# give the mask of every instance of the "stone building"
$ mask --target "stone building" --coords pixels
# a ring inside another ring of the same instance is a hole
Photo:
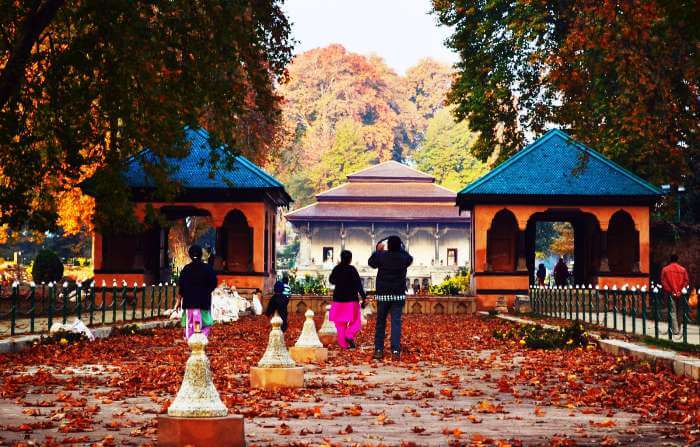
[[[468,212],[461,212],[455,205],[456,193],[436,184],[434,177],[394,161],[389,161],[365,169],[348,176],[348,182],[316,195],[316,203],[289,213],[285,216],[301,239],[297,265],[298,275],[328,275],[339,259],[341,250],[348,249],[353,252],[353,263],[358,269],[367,289],[373,289],[376,271],[368,267],[367,260],[378,242],[391,235],[398,235],[414,258],[414,264],[408,270],[409,289],[419,286],[424,291],[428,285],[441,282],[448,276],[454,276],[460,267],[470,267],[470,220]]]

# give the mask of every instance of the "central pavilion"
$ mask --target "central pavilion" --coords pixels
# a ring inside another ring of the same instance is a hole
[[[317,203],[288,213],[286,217],[300,237],[300,247],[297,265],[297,275],[328,275],[339,259],[341,250],[348,249],[353,252],[353,262],[368,289],[373,289],[376,271],[367,267],[367,261],[377,242],[391,235],[399,235],[414,259],[414,264],[408,270],[408,289],[426,290],[429,285],[442,282],[446,277],[455,275],[461,267],[468,267],[470,263],[470,221],[468,213],[462,213],[454,206],[456,193],[435,183],[436,178],[395,161],[387,161],[349,175],[348,182],[316,195]]]

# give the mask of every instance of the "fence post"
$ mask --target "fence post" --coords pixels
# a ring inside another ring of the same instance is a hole
[[[112,323],[116,323],[117,319],[117,286],[116,279],[113,279],[112,288],[112,300],[111,304],[112,312]]]
[[[101,303],[101,323],[104,325],[106,318],[106,281],[102,279],[101,288],[101,296],[102,298]]]
[[[681,306],[681,317],[682,331],[682,335],[683,343],[687,344],[689,315],[688,292],[687,288],[683,288],[682,293],[679,300],[679,306]]]
[[[15,335],[16,327],[16,318],[17,308],[19,296],[19,282],[15,281],[12,285],[11,306],[11,325],[10,332],[13,337]]]
[[[76,316],[78,320],[81,320],[82,314],[82,284],[79,280],[76,283]]]
[[[617,286],[613,285],[611,292],[612,292],[613,298],[613,327],[616,331],[617,329],[617,300],[618,296]]]
[[[596,324],[599,325],[600,323],[600,289],[597,283],[594,289],[595,291],[596,305],[595,307],[596,311]]]
[[[637,299],[636,299],[639,292],[639,288],[638,286],[634,286],[632,290],[631,301],[631,306],[632,328],[632,333],[636,335],[636,323],[637,309],[636,311],[637,305]]]
[[[51,330],[50,329],[53,323],[54,299],[55,301],[55,285],[53,281],[48,284],[49,292],[48,299],[47,322],[47,330]]]
[[[62,286],[62,294],[63,298],[62,301],[62,323],[65,324],[67,323],[68,311],[68,283],[64,282]]]
[[[604,323],[606,328],[610,327],[609,326],[608,319],[609,297],[609,292],[610,292],[609,288],[606,284],[604,287],[603,297],[604,299]]]
[[[133,287],[133,297],[132,312],[131,321],[136,320],[136,311],[138,303],[138,286],[137,282],[134,282]]]
[[[641,303],[642,319],[642,326],[643,324],[642,332],[643,336],[647,336],[647,305],[646,301],[647,297],[647,289],[646,285],[643,285],[640,290]]]
[[[122,321],[127,321],[127,284],[125,280],[122,280],[122,294],[121,292],[122,297],[121,301],[122,313]]]
[[[95,284],[94,280],[93,280],[90,285],[90,304],[89,325],[93,325],[94,318],[95,298]]]
[[[621,303],[622,325],[622,329],[623,333],[626,333],[626,325],[627,309],[628,293],[629,289],[626,283],[620,291],[621,295]]]
[[[657,287],[654,287],[653,292],[653,299],[652,301],[654,317],[654,326],[655,338],[658,339],[659,337],[659,317],[660,319],[659,310],[659,298],[658,293],[659,291]]]
[[[30,284],[30,314],[29,312],[30,320],[30,333],[34,333],[35,329],[35,319],[36,311],[35,313],[36,298],[35,293],[36,295],[36,285],[33,280]]]
[[[147,287],[145,283],[142,284],[143,290],[141,304],[141,320],[145,320],[145,312]]]
[[[167,282],[164,287],[164,303],[163,303],[166,307],[167,309],[167,305],[169,300],[169,285]],[[163,307],[161,303],[159,303],[157,314],[159,318],[161,315],[161,311],[162,307]]]

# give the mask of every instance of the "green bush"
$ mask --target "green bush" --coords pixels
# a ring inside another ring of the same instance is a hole
[[[434,295],[447,296],[457,295],[461,293],[469,291],[470,279],[469,273],[464,270],[459,272],[457,276],[451,278],[449,277],[444,280],[440,285],[431,285],[429,289],[430,293]]]
[[[43,282],[47,283],[52,282],[59,281],[63,278],[64,267],[60,259],[56,253],[47,249],[41,249],[37,255],[33,263],[31,272],[34,282],[39,283]]]
[[[505,341],[512,340],[531,349],[571,349],[579,347],[586,347],[591,343],[590,338],[580,323],[574,322],[569,327],[562,329],[549,329],[539,325],[517,325],[511,328],[504,330],[497,329],[493,331],[494,338]]]
[[[303,279],[298,279],[292,275],[289,276],[290,281],[289,283],[292,294],[305,295],[326,295],[329,293],[329,289],[326,284],[325,278],[321,275],[314,277],[307,274]]]

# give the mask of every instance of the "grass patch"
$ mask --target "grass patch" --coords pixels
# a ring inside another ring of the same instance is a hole
[[[572,349],[580,347],[587,347],[591,342],[590,336],[585,330],[584,326],[578,322],[574,322],[569,326],[565,328],[555,329],[545,328],[538,324],[517,325],[505,330],[501,330],[497,329],[493,331],[494,338],[505,341],[510,340],[516,341],[520,344],[532,349]]]

